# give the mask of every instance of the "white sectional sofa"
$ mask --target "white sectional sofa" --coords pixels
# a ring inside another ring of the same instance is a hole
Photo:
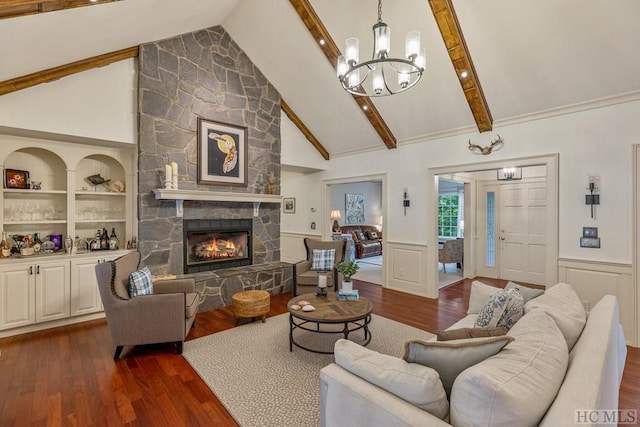
[[[541,300],[536,304],[534,299],[525,305],[525,314],[508,333],[516,338],[498,353],[465,370],[456,377],[450,396],[448,416],[439,418],[408,401],[413,401],[398,384],[393,385],[394,370],[401,369],[403,361],[410,370],[410,375],[419,374],[431,368],[377,353],[349,342],[341,344],[341,348],[354,352],[345,359],[340,353],[336,343],[336,361],[373,358],[377,370],[372,375],[364,375],[349,362],[333,363],[320,371],[321,423],[322,427],[361,426],[365,427],[438,426],[513,426],[538,425],[551,427],[575,425],[577,415],[584,425],[597,425],[575,411],[615,411],[618,407],[618,393],[626,356],[626,345],[619,319],[618,304],[614,296],[604,296],[591,310],[581,331],[567,329],[568,302],[562,298],[552,303],[551,309]],[[469,314],[449,329],[473,326],[477,315]],[[602,412],[589,413],[591,421],[602,416]],[[536,391],[537,386],[548,388],[545,392]],[[557,289],[568,289],[570,285],[562,284]],[[573,332],[575,345],[571,348]],[[570,347],[562,339],[563,334]]]

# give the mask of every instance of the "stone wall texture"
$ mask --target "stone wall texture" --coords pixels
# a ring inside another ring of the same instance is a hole
[[[138,248],[142,255],[143,264],[149,266],[153,274],[181,274],[183,270],[183,218],[176,217],[175,201],[155,200],[152,190],[163,186],[164,166],[174,161],[179,165],[179,189],[203,191],[265,193],[263,182],[271,178],[275,194],[280,194],[280,95],[223,28],[218,26],[141,46],[139,58],[139,145]],[[247,187],[198,184],[197,173],[198,150],[197,145],[197,128],[198,118],[246,128],[248,138]],[[247,203],[184,201],[184,218],[253,218],[253,231],[254,264],[278,262],[280,258],[280,204],[261,203],[258,217],[253,217],[253,204]]]

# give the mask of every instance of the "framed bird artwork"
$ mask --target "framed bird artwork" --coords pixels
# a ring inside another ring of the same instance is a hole
[[[198,117],[198,184],[205,184],[247,186],[247,153],[248,149],[247,136],[247,128],[228,124],[211,121]]]

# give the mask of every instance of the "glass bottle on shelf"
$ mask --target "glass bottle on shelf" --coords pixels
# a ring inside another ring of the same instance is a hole
[[[71,254],[72,253],[73,245],[73,241],[70,235],[67,235],[65,239],[65,251],[67,254]]]
[[[109,249],[112,250],[117,250],[119,247],[119,241],[117,237],[115,232],[115,228],[113,226],[111,234],[109,238]]]
[[[95,236],[94,237],[91,241],[90,246],[90,250],[99,250],[100,248],[100,240],[101,234],[99,229],[98,229]]]
[[[9,242],[8,237],[6,231],[2,231],[2,240],[0,244],[0,257],[5,258],[6,258],[10,257],[11,253],[11,245]]]
[[[103,228],[103,230],[102,234],[100,238],[100,249],[102,250],[109,249],[108,243],[109,239],[109,236],[107,231],[106,228]]]
[[[76,234],[74,241],[74,249],[75,253],[78,253],[81,249],[81,240],[79,236],[77,235]]]
[[[42,246],[42,242],[39,236],[39,233],[34,233],[33,240],[33,245],[34,253],[37,254],[41,252]]]

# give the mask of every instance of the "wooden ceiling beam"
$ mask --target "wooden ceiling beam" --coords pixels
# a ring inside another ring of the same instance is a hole
[[[74,62],[12,79],[0,82],[0,95],[4,95],[16,91],[44,83],[51,82],[70,75],[91,69],[104,66],[126,59],[137,57],[139,48],[136,46],[117,51]]]
[[[298,14],[304,24],[334,69],[336,68],[338,58],[341,54],[340,50],[308,0],[290,0],[290,2]],[[390,149],[397,148],[397,141],[395,137],[370,98],[360,96],[352,95],[354,99],[384,143]],[[324,40],[324,44],[320,44],[320,40]]]
[[[97,0],[93,1],[87,0],[0,0],[0,19],[13,18],[33,14],[62,10],[86,6],[90,6],[118,1],[120,0]]]
[[[458,20],[451,0],[428,0],[453,65],[470,108],[479,131],[483,132],[492,130],[492,117],[488,105],[478,78]]]
[[[322,156],[326,160],[330,160],[330,154],[313,134],[285,101],[281,98],[281,108],[289,118],[296,126],[307,139],[316,149]]]

